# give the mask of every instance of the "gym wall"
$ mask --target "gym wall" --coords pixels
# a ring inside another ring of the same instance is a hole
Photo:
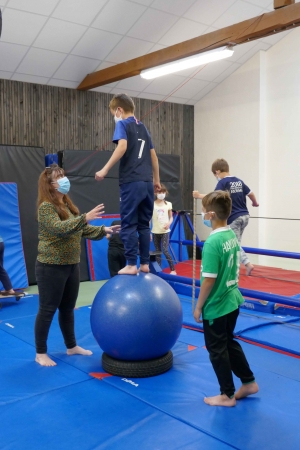
[[[43,147],[47,153],[55,153],[59,150],[67,149],[78,150],[94,149],[112,150],[116,147],[111,142],[114,129],[114,122],[108,108],[108,104],[113,95],[92,91],[83,92],[72,89],[60,88],[52,86],[27,83],[0,79],[0,144]],[[194,106],[164,102],[157,108],[158,101],[134,98],[136,109],[136,117],[144,122],[151,134],[157,153],[180,156],[181,162],[181,180],[183,205],[185,209],[192,209],[192,198],[194,166]]]

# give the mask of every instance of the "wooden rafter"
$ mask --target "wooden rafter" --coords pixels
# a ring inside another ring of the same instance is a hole
[[[227,45],[238,45],[249,41],[258,39],[296,27],[300,25],[300,3],[294,4],[233,25],[183,42],[166,48],[113,66],[87,75],[80,84],[77,89],[82,90],[87,90],[113,82],[138,75],[143,70],[214,49]]]

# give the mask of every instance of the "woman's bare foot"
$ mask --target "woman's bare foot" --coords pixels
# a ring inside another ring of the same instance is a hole
[[[238,400],[246,397],[250,395],[256,394],[259,390],[258,384],[254,381],[253,383],[243,384],[237,392],[236,391],[235,398]]]
[[[67,349],[67,354],[70,355],[82,355],[89,356],[93,354],[92,351],[83,349],[83,348],[79,346],[76,346],[71,349]]]
[[[245,265],[246,269],[246,275],[249,276],[251,275],[251,273],[254,268],[254,267],[250,262]]]
[[[136,275],[138,273],[136,265],[128,265],[126,266],[118,272],[118,274],[123,275],[123,274],[126,275],[126,274],[131,275]]]
[[[147,264],[141,264],[140,267],[140,272],[149,273],[149,265]]]
[[[205,397],[204,400],[205,403],[211,406],[219,406],[232,407],[236,405],[236,401],[235,397],[231,398],[229,398],[226,394],[222,394],[212,397]]]
[[[36,356],[35,361],[41,365],[41,366],[45,366],[49,367],[51,366],[55,366],[57,365],[56,362],[49,358],[50,357],[46,354],[36,354]]]

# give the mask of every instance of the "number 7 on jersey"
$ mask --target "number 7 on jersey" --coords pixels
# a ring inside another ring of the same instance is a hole
[[[145,143],[145,140],[139,139],[137,140],[140,141],[141,141],[140,151],[139,152],[138,158],[139,160],[142,156],[143,151]]]

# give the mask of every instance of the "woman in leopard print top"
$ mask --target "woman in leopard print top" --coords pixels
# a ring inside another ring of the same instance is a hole
[[[99,217],[103,214],[104,204],[99,205],[87,214],[80,215],[78,209],[67,194],[70,184],[62,169],[54,163],[50,168],[46,168],[42,173],[39,179],[38,192],[38,212],[39,234],[38,254],[36,265],[36,277],[39,290],[39,309],[35,324],[36,362],[43,366],[53,366],[57,364],[47,355],[47,339],[53,316],[58,308],[59,313],[58,318],[68,355],[80,354],[85,355],[92,355],[90,351],[77,346],[74,329],[74,309],[78,295],[80,280],[79,266],[82,237],[94,240],[100,240],[108,233],[117,233],[120,227],[90,226],[88,222]]]

